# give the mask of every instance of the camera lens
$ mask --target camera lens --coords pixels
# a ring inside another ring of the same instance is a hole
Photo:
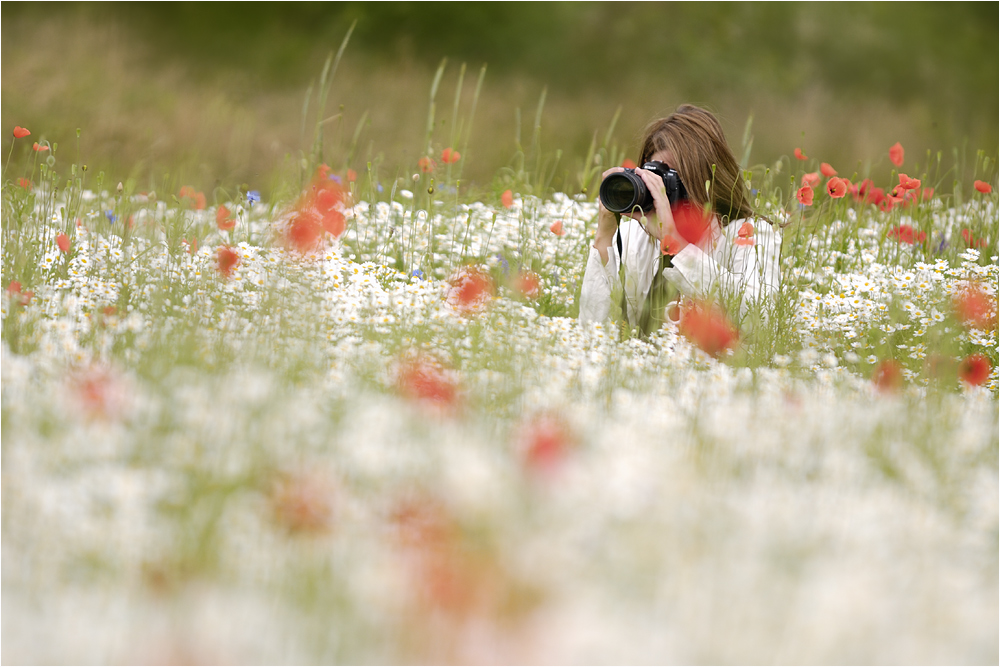
[[[648,193],[641,178],[633,172],[617,172],[605,178],[601,185],[599,194],[602,202],[607,210],[616,213],[627,212],[638,206],[642,208]]]

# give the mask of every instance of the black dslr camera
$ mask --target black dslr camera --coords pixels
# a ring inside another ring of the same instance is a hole
[[[599,194],[601,201],[606,209],[614,213],[625,213],[637,208],[646,214],[654,208],[653,198],[641,176],[637,175],[634,169],[625,169],[624,171],[611,174],[604,179],[600,187]],[[687,198],[687,193],[678,173],[663,162],[651,161],[642,165],[642,169],[655,173],[663,180],[668,200],[671,204]]]

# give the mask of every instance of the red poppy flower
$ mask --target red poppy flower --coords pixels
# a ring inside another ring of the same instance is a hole
[[[898,142],[889,149],[889,157],[893,164],[898,167],[902,165],[904,161],[904,150],[900,143]]]
[[[751,246],[755,245],[755,238],[754,240],[755,231],[754,226],[749,222],[744,222],[741,226],[737,233],[737,237],[735,241],[736,245],[743,246]]]
[[[121,379],[107,368],[93,367],[76,373],[72,379],[72,387],[79,405],[89,417],[99,419],[112,419],[120,416],[126,407],[128,399],[127,389]]]
[[[711,356],[718,357],[723,351],[732,347],[738,342],[738,333],[718,308],[695,303],[688,303],[681,307],[679,327],[679,332],[697,346]]]
[[[230,278],[234,269],[240,264],[240,257],[238,253],[230,247],[224,246],[219,246],[217,253],[217,260],[218,270],[224,278]]]
[[[314,210],[308,209],[295,212],[285,231],[285,242],[288,247],[301,254],[305,254],[316,250],[319,246],[322,239],[323,229],[319,216]]]
[[[798,147],[794,149],[794,156],[799,160],[806,160],[809,158],[801,151],[802,150]]]
[[[934,192],[934,188],[927,187],[921,190],[921,197],[919,197],[925,201],[928,201],[932,199]]]
[[[977,180],[973,183],[976,190],[984,194],[988,194],[992,192],[992,187],[990,184],[980,180]]]
[[[563,463],[576,444],[576,439],[565,421],[553,415],[540,415],[529,420],[520,427],[518,437],[518,446],[524,465],[529,472],[550,475]]]
[[[450,285],[446,300],[451,306],[464,313],[470,313],[479,310],[489,302],[495,291],[492,279],[486,272],[479,268],[470,266],[460,269],[449,281]]]
[[[566,233],[563,226],[563,221],[559,220],[550,225],[550,231],[554,234],[558,236],[562,236]]]
[[[336,238],[342,234],[346,227],[346,222],[344,216],[336,207],[343,199],[343,192],[334,182],[328,181],[323,188],[316,191],[312,203],[314,207],[319,213],[322,219],[322,225],[324,229]]]
[[[803,174],[801,181],[802,185],[812,187],[818,186],[821,180],[819,173],[815,172]]]
[[[988,379],[992,369],[992,365],[987,357],[979,352],[968,357],[962,361],[959,367],[959,377],[968,384],[974,386],[978,386],[984,384]]]
[[[346,174],[346,178],[348,182],[356,182],[357,178],[357,172],[352,169],[347,169]]]
[[[22,138],[30,135],[31,134],[29,130],[20,126],[15,126],[13,133],[14,138]]]
[[[841,198],[845,196],[847,192],[847,186],[848,182],[844,179],[833,176],[827,183],[826,187],[828,195],[832,198]]]
[[[962,230],[961,235],[968,247],[985,247],[988,241],[984,238],[975,238],[970,230],[966,228]]]
[[[687,200],[683,200],[670,207],[674,220],[675,228],[679,236],[688,243],[699,244],[709,238],[708,232],[711,221],[711,216],[705,209]]]
[[[540,295],[541,291],[540,286],[540,277],[535,273],[530,271],[522,270],[513,281],[513,288],[521,297],[532,300],[537,299]]]
[[[179,192],[179,198],[182,200],[187,200],[187,203],[197,210],[202,210],[206,208],[206,198],[203,192],[195,191],[193,187],[189,186],[183,186]]]
[[[13,301],[23,306],[29,303],[33,296],[33,291],[26,291],[22,292],[22,285],[17,281],[12,281],[8,286],[7,291]]]
[[[952,298],[953,310],[960,321],[967,327],[985,330],[994,330],[997,325],[997,301],[988,295],[978,285],[972,285],[958,291]]]
[[[70,247],[70,241],[68,237],[65,233],[59,233],[56,238],[56,242],[58,247],[63,254],[68,254]]]
[[[807,206],[811,206],[814,199],[814,189],[808,185],[803,185],[797,192],[796,196],[800,204]]]
[[[837,175],[837,171],[829,164],[824,162],[825,163],[821,163],[820,172],[826,177],[831,177]]]
[[[309,474],[284,475],[273,487],[270,497],[270,504],[275,522],[292,533],[323,533],[330,530],[333,512],[331,489],[329,483],[316,476]]]
[[[231,213],[228,208],[221,204],[216,211],[216,219],[218,228],[222,231],[230,231],[236,226],[236,220],[231,217]]]
[[[507,208],[511,208],[514,204],[514,200],[512,191],[508,189],[502,194],[501,198],[501,202],[503,206]]]
[[[21,176],[18,180],[18,185],[23,188],[27,190],[33,189],[33,183],[28,179]]]
[[[926,232],[922,232],[916,233],[912,226],[906,224],[902,224],[897,227],[890,229],[887,235],[890,238],[895,238],[898,243],[904,243],[910,245],[917,243],[922,243],[927,237]]]
[[[902,388],[904,380],[900,364],[894,360],[889,359],[883,361],[877,365],[873,372],[872,381],[876,388],[880,391],[886,393],[896,392]]]
[[[419,357],[405,361],[399,368],[397,374],[397,384],[401,392],[406,396],[414,400],[426,402],[443,407],[453,406],[457,403],[458,395],[458,389],[455,381],[443,367],[427,358]]]
[[[905,174],[901,173],[899,175],[899,187],[906,190],[914,190],[920,187],[921,183],[919,179],[912,178]]]
[[[686,244],[683,243],[678,239],[666,233],[661,240],[661,253],[664,255],[675,255],[681,251]]]
[[[461,156],[459,152],[449,147],[443,150],[441,156],[441,160],[446,164],[452,164],[460,160]]]
[[[11,282],[8,286],[6,290],[9,294],[18,294],[22,291],[22,286],[20,282],[15,280]]]
[[[49,150],[49,146],[40,145],[39,143],[35,142],[33,144],[33,149],[37,152],[43,151],[47,151]]]
[[[435,168],[435,162],[431,158],[427,157],[423,157],[418,160],[418,165],[420,169],[423,173],[432,173]]]
[[[620,166],[627,169],[635,169],[638,165],[630,159],[627,158],[623,160]]]

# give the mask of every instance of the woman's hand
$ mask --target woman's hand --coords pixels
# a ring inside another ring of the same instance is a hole
[[[603,263],[607,265],[608,259],[608,250],[612,244],[614,235],[618,228],[620,215],[608,211],[598,197],[599,211],[597,228],[593,247],[598,251]],[[602,173],[602,180],[611,174],[624,171],[623,167],[613,167]]]
[[[663,180],[659,175],[638,167],[634,172],[642,178],[654,201],[654,210],[649,213],[645,214],[645,230],[652,236],[661,242],[661,246],[668,250],[670,254],[675,254],[688,245],[687,241],[678,234]],[[640,221],[644,214],[640,211],[628,215]]]

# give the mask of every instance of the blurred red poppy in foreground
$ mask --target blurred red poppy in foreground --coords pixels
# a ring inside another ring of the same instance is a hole
[[[985,247],[988,241],[984,238],[975,238],[970,230],[966,228],[961,231],[962,237],[968,247]]]
[[[898,167],[902,165],[904,161],[904,149],[898,141],[889,150],[889,157],[893,164]]]
[[[58,247],[63,254],[68,254],[70,247],[70,241],[68,237],[65,233],[59,233],[56,238],[56,242]]]
[[[197,210],[202,210],[206,208],[206,198],[203,192],[196,191],[192,186],[183,186],[180,190],[178,196],[182,203],[186,203]]]
[[[962,323],[967,327],[983,330],[995,330],[997,325],[997,301],[984,292],[979,286],[973,285],[959,290],[952,298],[952,304],[955,314]]]
[[[718,357],[722,352],[735,346],[738,342],[738,332],[719,309],[711,305],[694,303],[689,302],[681,306],[680,313],[679,332],[697,346],[711,356]]]
[[[988,194],[992,192],[992,187],[990,184],[980,180],[977,180],[973,183],[976,190],[984,194]]]
[[[329,168],[325,163],[319,167],[310,184],[295,204],[290,218],[283,230],[285,245],[302,254],[318,250],[322,243],[324,233],[328,233],[337,238],[346,230],[346,223],[342,208],[345,202],[345,191],[339,183],[328,176]]]
[[[514,200],[512,191],[508,189],[503,193],[501,197],[501,201],[502,205],[506,208],[510,208],[513,206]]]
[[[14,138],[22,138],[30,135],[31,134],[29,130],[23,127],[19,126],[15,126],[13,133]]]
[[[43,145],[41,145],[36,142],[33,145],[33,149],[37,152],[44,151],[48,151],[50,147]]]
[[[816,172],[807,173],[802,175],[801,184],[804,186],[814,187],[818,186],[821,180],[820,174]]]
[[[220,246],[217,251],[217,263],[219,273],[225,278],[230,278],[233,271],[240,263],[240,257],[238,253],[230,247],[224,246]]]
[[[900,364],[894,360],[888,359],[879,363],[874,370],[872,379],[873,383],[878,390],[885,393],[891,393],[897,391],[903,387],[903,376]]]
[[[33,184],[30,180],[23,177],[18,178],[18,185],[23,188],[27,190],[33,190]]]
[[[626,169],[635,169],[638,165],[632,160],[627,158],[623,160],[620,166]]]
[[[435,167],[435,162],[431,158],[427,157],[423,157],[418,160],[418,166],[423,173],[430,173],[434,171]]]
[[[521,425],[517,438],[517,446],[525,467],[529,472],[549,475],[555,472],[576,445],[576,439],[565,421],[554,415],[547,414],[534,417]]]
[[[988,379],[992,369],[992,365],[987,357],[979,352],[968,357],[962,361],[959,367],[959,376],[961,380],[972,386],[978,386],[984,384]]]
[[[836,176],[837,172],[830,164],[823,162],[825,163],[821,163],[820,170],[823,176],[828,177]]]
[[[927,237],[926,232],[922,232],[916,233],[912,226],[904,224],[891,229],[888,233],[886,237],[897,239],[898,243],[902,243],[910,245],[917,243],[922,243]]]
[[[216,219],[218,228],[222,231],[230,231],[236,226],[236,220],[232,218],[231,213],[228,208],[221,204],[216,211]]]
[[[469,266],[461,269],[455,273],[449,281],[450,286],[448,290],[446,300],[454,308],[464,313],[468,313],[479,310],[487,304],[494,295],[495,290],[492,278],[483,270],[477,267]]]
[[[123,416],[129,401],[129,391],[123,379],[106,367],[96,366],[76,371],[70,378],[70,386],[77,402],[88,418],[115,419]]]
[[[456,405],[458,398],[458,390],[456,381],[441,365],[429,359],[422,357],[417,357],[404,361],[399,367],[397,373],[397,385],[402,394],[414,400],[425,402],[442,407],[452,407]]]
[[[460,160],[461,156],[459,152],[449,147],[443,150],[441,156],[441,160],[446,164],[452,164]]]
[[[808,185],[803,185],[797,192],[796,196],[799,203],[805,206],[812,206],[814,199],[814,189]]]
[[[32,291],[26,291],[22,292],[22,286],[20,282],[16,281],[12,281],[9,285],[6,290],[12,301],[23,306],[28,304],[34,295]]]
[[[329,530],[331,526],[333,511],[330,485],[318,477],[308,474],[284,475],[274,484],[270,496],[271,512],[276,523],[291,533],[323,533]]]
[[[550,231],[554,234],[558,236],[562,236],[566,233],[564,229],[563,222],[559,220],[550,225]]]
[[[532,300],[537,299],[541,293],[539,276],[534,272],[526,270],[521,270],[513,282],[513,288],[518,295],[524,298]]]
[[[802,151],[798,147],[794,149],[794,156],[798,159],[803,161],[808,159],[808,155],[807,157]]]
[[[683,200],[672,206],[671,209],[677,233],[687,242],[697,245],[708,239],[708,231],[712,216],[703,208],[687,200]]]

